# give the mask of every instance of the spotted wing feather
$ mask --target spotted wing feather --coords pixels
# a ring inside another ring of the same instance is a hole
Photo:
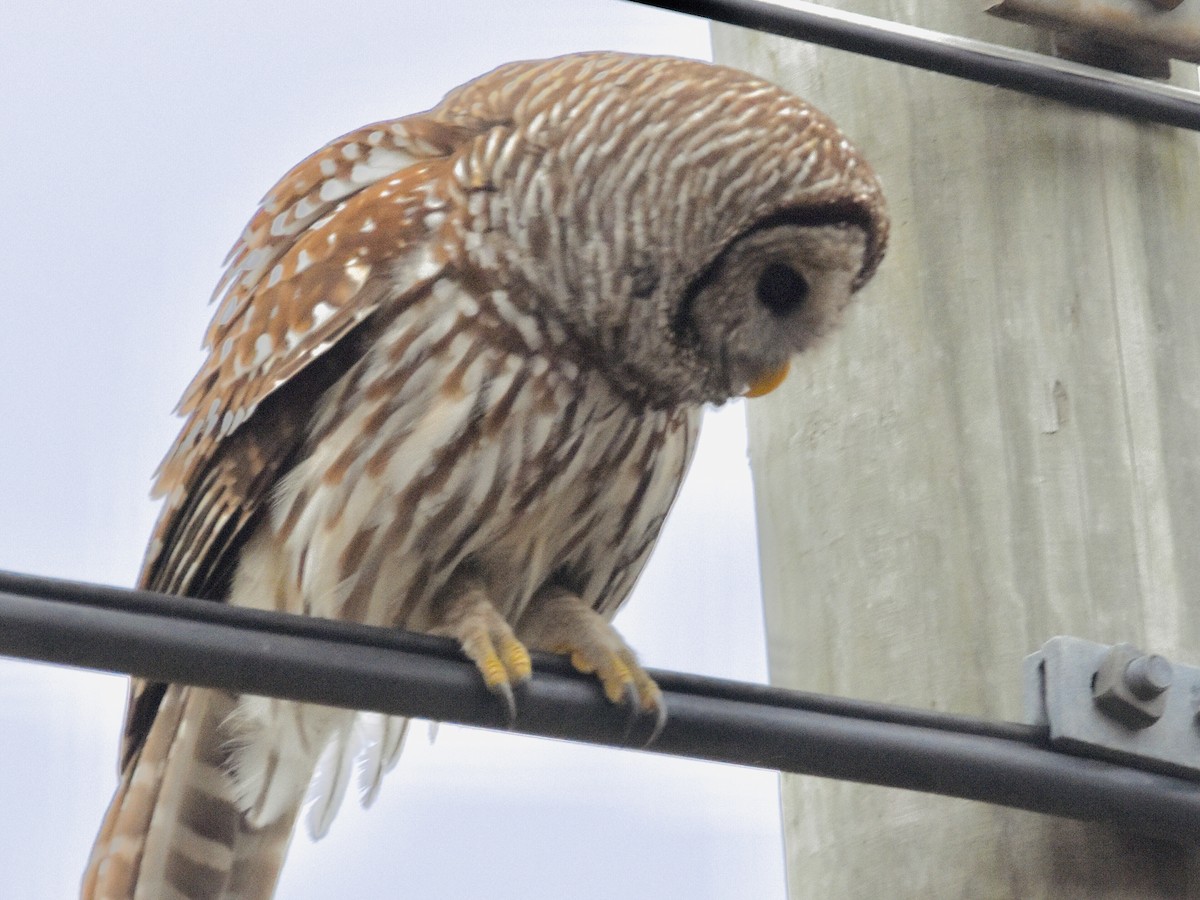
[[[450,254],[429,239],[425,218],[446,204],[436,193],[457,143],[469,135],[463,127],[439,125],[418,116],[370,126],[338,139],[291,170],[269,194],[229,257],[229,266],[218,290],[221,301],[205,341],[209,356],[179,403],[186,423],[159,470],[154,493],[167,496],[144,561],[139,585],[150,590],[221,600],[247,528],[268,501],[273,486],[290,465],[315,398],[347,370],[361,351],[353,335],[368,330],[372,313],[404,288],[415,288],[437,274]],[[133,758],[162,694],[162,687],[135,681],[130,699],[121,765]],[[405,267],[411,282],[403,286],[397,269]]]

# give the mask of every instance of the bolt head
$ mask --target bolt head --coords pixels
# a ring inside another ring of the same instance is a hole
[[[1158,654],[1148,654],[1139,656],[1130,661],[1125,669],[1123,679],[1130,692],[1140,699],[1146,701],[1152,700],[1166,691],[1172,684],[1172,670],[1170,662]]]
[[[1132,729],[1147,728],[1159,720],[1164,712],[1167,699],[1166,692],[1172,681],[1172,666],[1166,659],[1154,654],[1145,654],[1131,644],[1123,643],[1109,648],[1092,679],[1092,692],[1095,703],[1105,714]]]

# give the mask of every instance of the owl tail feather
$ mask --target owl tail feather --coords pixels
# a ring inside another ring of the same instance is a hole
[[[125,769],[98,836],[83,881],[81,900],[268,900],[272,897],[300,804],[262,828],[252,827],[234,801],[226,768],[229,750],[223,727],[236,703],[236,697],[222,692],[174,685],[168,688],[145,744]]]

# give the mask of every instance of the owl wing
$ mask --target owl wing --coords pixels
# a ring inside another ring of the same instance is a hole
[[[335,382],[362,353],[372,315],[382,304],[433,279],[446,263],[449,243],[430,233],[426,218],[444,204],[436,188],[447,181],[454,151],[473,135],[469,127],[415,116],[365,127],[341,137],[296,166],[271,190],[227,258],[227,269],[215,293],[220,305],[204,339],[208,357],[177,407],[186,423],[157,472],[154,494],[166,498],[147,551],[139,583],[145,590],[223,600],[247,527],[264,506],[280,476],[291,466],[317,396]],[[131,690],[121,757],[123,768],[140,748],[165,688],[137,680]]]
[[[216,290],[220,305],[204,339],[209,355],[181,399],[177,411],[186,421],[157,474],[154,493],[167,499],[143,566],[142,585],[187,594],[198,574],[194,558],[208,556],[203,548],[165,539],[178,528],[177,515],[226,440],[241,429],[264,401],[287,386],[371,315],[403,279],[388,265],[413,256],[412,274],[423,279],[433,274],[440,261],[423,218],[441,203],[434,190],[447,167],[447,158],[469,136],[464,129],[415,116],[365,127],[341,137],[296,166],[271,190],[227,258],[227,269]]]

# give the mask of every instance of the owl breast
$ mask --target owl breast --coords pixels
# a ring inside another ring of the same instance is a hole
[[[602,613],[611,614],[634,586],[681,482],[695,445],[700,409],[638,409],[599,372],[578,365],[559,352],[558,339],[534,317],[516,310],[501,291],[480,298],[443,277],[403,304],[380,329],[369,353],[317,402],[301,461],[282,483],[270,517],[247,546],[232,595],[234,603],[420,630],[433,624],[439,592],[455,574],[467,570],[483,579],[498,610],[513,624],[541,586],[561,583]]]

